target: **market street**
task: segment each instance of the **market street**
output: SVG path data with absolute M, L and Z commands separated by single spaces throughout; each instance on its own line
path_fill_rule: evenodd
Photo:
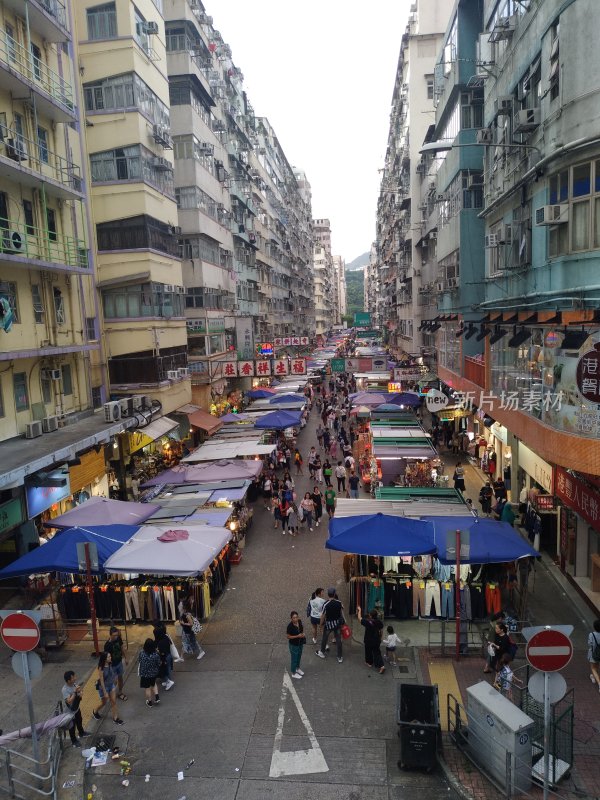
M 421 676 L 412 647 L 407 649 L 403 673 L 397 668 L 381 676 L 364 666 L 361 631 L 356 629 L 353 644 L 344 643 L 344 663 L 338 664 L 334 656 L 324 661 L 316 657 L 309 634 L 302 661 L 305 677 L 292 683 L 296 694 L 283 686 L 290 661 L 285 632 L 291 609 L 297 609 L 304 621 L 307 599 L 316 586 L 337 586 L 343 599 L 345 591 L 341 568 L 341 555 L 325 551 L 326 524 L 294 539 L 273 528 L 273 519 L 257 500 L 254 521 L 241 563 L 234 567 L 226 592 L 199 638 L 206 651 L 206 658 L 176 665 L 174 689 L 162 693 L 160 707 L 146 708 L 135 670 L 130 674 L 125 687 L 130 700 L 120 706 L 127 725 L 118 731 L 118 744 L 129 740 L 127 754 L 133 766 L 127 791 L 120 785 L 122 779 L 115 764 L 87 771 L 86 792 L 96 785 L 95 800 L 123 795 L 162 798 L 198 797 L 245 800 L 269 798 L 336 800 L 392 800 L 418 788 L 447 795 L 450 790 L 439 769 L 428 775 L 421 772 L 402 772 L 397 765 L 399 748 L 395 715 L 396 691 L 399 680 L 418 682 Z M 310 448 L 317 420 L 314 412 L 299 440 L 304 453 Z M 74 772 L 70 765 L 81 756 L 73 750 L 62 765 L 61 776 Z M 307 475 L 296 480 L 299 495 L 309 486 Z M 113 733 L 112 722 L 102 722 L 100 733 Z M 194 764 L 186 771 L 183 783 L 176 776 L 194 758 Z

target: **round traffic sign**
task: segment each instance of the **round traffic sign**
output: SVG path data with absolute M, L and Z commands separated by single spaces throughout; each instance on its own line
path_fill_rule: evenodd
M 568 636 L 558 630 L 546 629 L 537 633 L 528 641 L 526 649 L 526 657 L 531 666 L 543 672 L 554 672 L 563 669 L 571 660 L 573 653 L 573 646 Z
M 19 677 L 24 678 L 24 665 L 28 672 L 30 680 L 37 678 L 41 674 L 43 667 L 42 661 L 38 655 L 34 652 L 21 653 L 15 652 L 12 657 L 11 662 L 13 670 Z
M 546 686 L 546 676 L 548 679 L 548 692 L 550 703 L 553 704 L 562 699 L 566 693 L 567 687 L 566 681 L 560 673 L 556 672 L 546 674 L 539 672 L 533 672 L 528 682 L 528 689 L 531 696 L 540 703 L 543 704 L 545 700 Z
M 0 635 L 7 646 L 11 649 L 18 652 L 27 652 L 35 649 L 39 643 L 40 637 L 40 631 L 36 622 L 24 612 L 10 614 L 4 619 L 0 628 Z

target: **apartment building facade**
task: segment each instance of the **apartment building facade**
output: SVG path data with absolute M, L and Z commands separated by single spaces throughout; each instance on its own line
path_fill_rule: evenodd
M 378 312 L 388 332 L 388 340 L 395 354 L 406 352 L 421 355 L 426 348 L 434 356 L 433 342 L 423 331 L 420 320 L 427 318 L 428 310 L 422 301 L 431 295 L 419 290 L 428 283 L 423 280 L 422 265 L 424 257 L 433 260 L 435 247 L 426 248 L 436 237 L 428 226 L 430 200 L 420 198 L 423 173 L 419 170 L 420 152 L 428 130 L 434 124 L 434 65 L 450 13 L 449 3 L 420 0 L 411 6 L 409 21 L 402 37 L 393 93 L 388 142 L 377 211 L 378 280 L 380 285 L 380 300 Z

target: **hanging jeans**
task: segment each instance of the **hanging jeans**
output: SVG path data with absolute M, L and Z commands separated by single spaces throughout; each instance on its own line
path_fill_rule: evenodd
M 165 608 L 165 616 L 170 620 L 176 619 L 176 614 L 175 601 L 174 590 L 172 586 L 164 586 L 163 589 L 163 593 Z
M 435 616 L 440 616 L 441 605 L 440 592 L 440 586 L 438 580 L 426 580 L 425 595 L 425 607 L 427 616 L 430 615 L 432 602 L 433 602 Z
M 499 586 L 497 584 L 489 583 L 485 587 L 485 601 L 488 614 L 492 614 L 499 613 L 501 609 L 501 594 Z
M 415 580 L 413 583 L 413 617 L 426 616 L 425 595 L 425 581 L 419 580 Z
M 472 619 L 475 620 L 484 619 L 486 615 L 483 590 L 481 585 L 477 585 L 471 584 L 470 589 L 470 596 L 472 615 Z
M 140 607 L 137 587 L 125 587 L 124 597 L 125 595 L 125 616 L 126 620 L 135 619 L 140 619 Z
M 449 582 L 441 583 L 441 616 L 447 618 L 451 618 L 455 616 L 455 605 L 454 584 Z

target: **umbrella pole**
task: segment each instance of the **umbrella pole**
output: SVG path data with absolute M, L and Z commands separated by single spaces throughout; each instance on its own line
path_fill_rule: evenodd
M 97 623 L 95 601 L 92 583 L 91 566 L 91 562 L 89 546 L 89 542 L 84 543 L 86 566 L 87 588 L 90 606 L 92 630 L 95 651 L 92 653 L 92 657 L 99 657 L 100 650 L 98 640 Z
M 455 587 L 455 607 L 456 629 L 456 638 L 455 643 L 456 647 L 455 656 L 457 662 L 460 658 L 460 643 L 461 621 L 460 585 L 460 559 L 461 533 L 460 529 L 456 529 L 456 564 Z

